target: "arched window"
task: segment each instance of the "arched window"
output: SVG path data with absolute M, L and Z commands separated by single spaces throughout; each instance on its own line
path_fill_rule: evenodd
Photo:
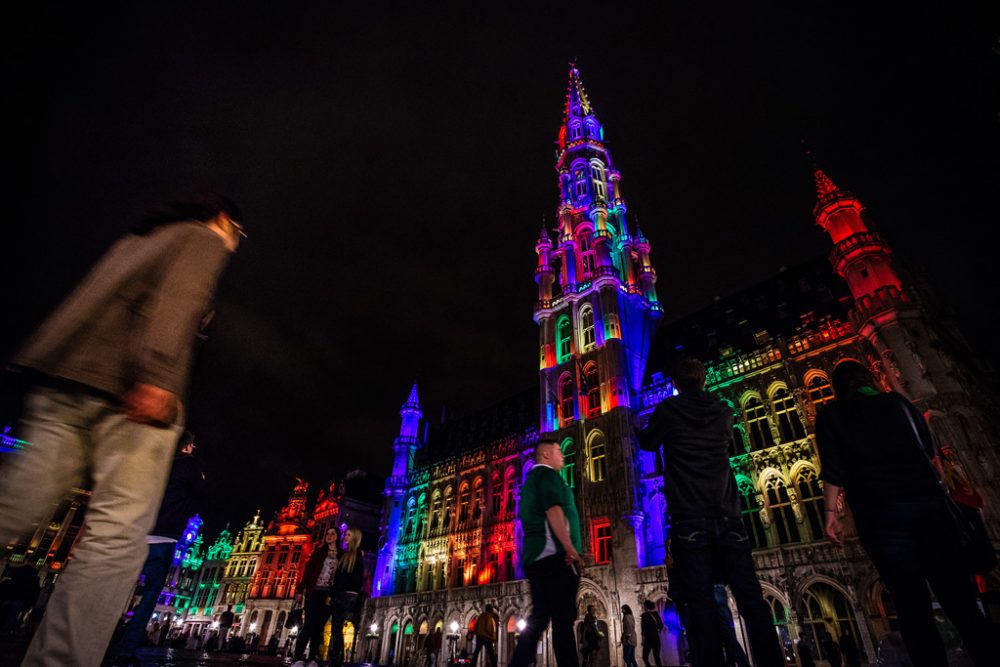
M 585 352 L 594 349 L 596 344 L 593 307 L 587 305 L 580 309 L 580 321 L 582 344 L 582 350 Z
M 414 539 L 417 539 L 421 537 L 423 533 L 423 528 L 426 520 L 427 500 L 426 494 L 421 494 L 421 495 L 417 504 L 417 512 L 414 533 Z
M 564 464 L 561 473 L 562 477 L 570 488 L 575 488 L 575 461 L 576 453 L 573 440 L 567 437 L 561 444 L 561 448 L 564 458 Z
M 782 387 L 772 393 L 772 402 L 774 413 L 778 422 L 779 432 L 782 442 L 791 442 L 805 437 L 805 431 L 793 398 L 786 388 Z
M 579 238 L 581 256 L 581 261 L 582 275 L 585 280 L 591 277 L 595 267 L 595 252 L 592 243 L 591 235 L 589 231 L 584 231 Z
M 807 390 L 810 401 L 818 408 L 821 405 L 833 400 L 834 396 L 832 386 L 826 376 L 816 372 L 808 381 L 807 386 Z
M 509 466 L 506 471 L 504 482 L 504 514 L 508 516 L 512 515 L 516 511 L 515 492 L 515 470 L 513 466 Z
M 454 508 L 454 501 L 452 487 L 445 488 L 443 506 L 443 513 L 441 523 L 443 529 L 447 530 L 452 527 Z
M 605 173 L 603 168 L 599 163 L 593 162 L 590 167 L 595 196 L 598 199 L 606 199 L 607 192 L 605 178 Z
M 570 423 L 575 417 L 574 407 L 575 403 L 575 383 L 571 374 L 566 373 L 560 378 L 559 389 L 559 411 L 560 425 L 564 426 Z
M 769 447 L 774 444 L 766 409 L 759 397 L 753 396 L 744 403 L 744 418 L 750 437 L 751 450 L 756 451 Z
M 752 549 L 768 547 L 767 534 L 760 513 L 760 508 L 757 498 L 757 491 L 751 482 L 742 477 L 738 483 L 740 493 L 741 513 L 745 529 L 749 538 Z
M 601 388 L 598 368 L 596 363 L 590 363 L 585 367 L 583 375 L 587 400 L 587 417 L 592 418 L 601 415 Z
M 599 139 L 599 133 L 597 125 L 593 120 L 588 119 L 586 122 L 586 128 L 588 137 L 592 138 Z
M 404 540 L 412 538 L 416 519 L 416 499 L 411 497 L 408 501 L 407 506 L 407 516 L 404 528 L 403 538 Z
M 780 544 L 787 544 L 800 541 L 800 536 L 791 500 L 784 481 L 778 474 L 773 474 L 765 482 L 766 500 Z
M 824 524 L 823 496 L 815 470 L 810 467 L 803 467 L 797 476 L 795 481 L 801 505 L 802 506 L 814 540 L 823 539 L 825 535 Z
M 469 506 L 471 494 L 470 489 L 467 483 L 463 483 L 459 491 L 458 512 L 458 525 L 463 526 L 469 517 Z
M 582 128 L 580 122 L 575 122 L 570 125 L 569 131 L 571 140 L 578 139 L 582 137 Z
M 829 656 L 825 654 L 821 640 L 825 631 L 830 631 L 838 642 L 843 636 L 851 636 L 857 646 L 862 646 L 856 620 L 851 605 L 841 592 L 824 583 L 816 583 L 809 587 L 803 595 L 804 614 L 799 615 L 805 620 L 802 624 L 805 636 L 820 659 L 829 660 Z
M 772 620 L 778 635 L 780 645 L 781 644 L 788 662 L 794 662 L 794 653 L 791 639 L 788 627 L 789 625 L 789 618 L 788 609 L 784 603 L 775 596 L 765 594 L 765 600 L 771 610 Z
M 430 528 L 431 531 L 435 531 L 441 523 L 441 518 L 442 500 L 440 491 L 436 490 L 432 497 L 431 511 Z
M 574 174 L 575 186 L 575 197 L 578 199 L 586 197 L 587 193 L 587 177 L 585 169 L 580 168 L 575 170 Z
M 595 431 L 589 439 L 588 450 L 588 460 L 589 464 L 591 481 L 596 482 L 604 482 L 607 478 L 607 450 L 605 436 L 599 431 Z
M 572 325 L 568 316 L 563 316 L 558 320 L 557 327 L 557 360 L 560 364 L 566 361 L 570 357 L 572 350 Z
M 481 517 L 483 501 L 483 477 L 477 477 L 474 482 L 472 499 L 471 516 L 473 520 L 477 520 Z
M 503 511 L 503 489 L 501 480 L 498 472 L 494 471 L 491 477 L 490 490 L 492 501 L 492 511 L 491 516 L 495 518 L 501 515 Z

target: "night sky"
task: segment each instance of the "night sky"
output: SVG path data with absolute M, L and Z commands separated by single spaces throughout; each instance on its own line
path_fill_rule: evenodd
M 806 139 L 834 181 L 858 195 L 900 258 L 927 276 L 960 319 L 974 346 L 998 363 L 992 342 L 999 323 L 996 273 L 1000 60 L 995 24 L 958 3 L 877 15 L 839 3 L 796 3 L 779 11 L 761 3 L 649 3 L 649 12 L 567 3 L 456 10 L 357 3 L 271 3 L 267 8 L 204 2 L 185 12 L 174 3 L 135 3 L 113 10 L 92 2 L 64 8 L 29 2 L 5 30 L 6 200 L 0 353 L 5 359 L 145 208 L 189 189 L 209 188 L 228 193 L 244 207 L 248 238 L 233 261 L 218 294 L 218 310 L 197 368 L 189 412 L 213 486 L 214 503 L 203 513 L 213 534 L 228 520 L 240 527 L 260 505 L 268 514 L 280 506 L 298 474 L 318 487 L 356 466 L 387 473 L 400 405 L 416 379 L 429 412 L 470 412 L 531 386 L 537 379 L 537 330 L 532 321 L 534 246 L 543 214 L 552 225 L 557 201 L 553 148 L 562 113 L 569 59 L 576 59 L 619 170 L 630 213 L 651 240 L 660 298 L 672 318 L 830 249 L 811 217 L 814 187 L 799 140 Z M 4 419 L 11 420 L 13 390 L 5 390 Z

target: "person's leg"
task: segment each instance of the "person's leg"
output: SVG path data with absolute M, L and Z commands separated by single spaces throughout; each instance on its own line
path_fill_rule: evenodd
M 67 491 L 84 483 L 89 462 L 89 421 L 92 417 L 93 406 L 80 399 L 77 394 L 62 392 L 47 388 L 36 388 L 25 398 L 25 413 L 20 422 L 24 438 L 30 445 L 15 453 L 8 455 L 0 473 L 0 544 L 5 545 L 28 532 L 41 521 L 45 520 Z
M 895 535 L 890 539 L 869 534 L 862 536 L 862 543 L 881 577 L 895 605 L 900 627 L 900 633 L 909 656 L 915 667 L 946 667 L 948 663 L 946 650 L 933 618 L 932 607 L 926 581 L 918 560 L 918 545 L 916 541 Z
M 484 643 L 485 645 L 490 666 L 493 667 L 498 667 L 497 657 L 495 647 L 494 640 L 488 640 Z
M 552 614 L 551 599 L 553 587 L 545 563 L 536 562 L 525 566 L 525 574 L 528 579 L 531 598 L 532 602 L 531 611 L 526 621 L 525 629 L 519 634 L 516 646 L 510 662 L 510 667 L 525 667 L 534 662 L 539 639 L 549 624 Z
M 674 560 L 671 576 L 679 578 L 684 582 L 684 599 L 688 606 L 689 624 L 687 628 L 698 667 L 723 667 L 722 637 L 719 628 L 714 592 L 713 561 L 713 545 L 715 541 L 715 525 L 707 520 L 677 521 L 672 529 L 671 549 Z
M 112 401 L 90 398 L 88 402 L 103 406 L 91 430 L 93 453 L 92 471 L 93 487 L 87 510 L 84 533 L 74 552 L 74 559 L 60 579 L 39 629 L 22 664 L 27 667 L 57 663 L 61 665 L 96 665 L 100 663 L 147 554 L 146 536 L 153 525 L 166 483 L 180 427 L 161 428 L 129 422 Z
M 476 646 L 473 652 L 471 660 L 470 667 L 478 667 L 478 659 L 481 652 L 483 648 L 484 642 L 483 638 L 476 636 Z
M 783 653 L 776 634 L 770 609 L 765 601 L 755 569 L 748 537 L 740 519 L 726 519 L 720 523 L 718 550 L 720 573 L 729 586 L 736 601 L 739 612 L 744 621 L 755 663 L 759 667 L 784 667 L 785 663 Z
M 558 556 L 552 565 L 552 571 L 549 575 L 553 583 L 552 598 L 552 634 L 553 650 L 558 667 L 578 667 L 577 644 L 574 631 L 574 624 L 577 618 L 576 596 L 579 585 L 579 575 Z
M 992 637 L 990 625 L 977 604 L 975 589 L 970 576 L 954 564 L 960 560 L 960 554 L 940 554 L 948 557 L 934 559 L 925 570 L 928 581 L 936 599 L 957 630 L 973 663 L 978 667 L 995 664 L 1000 648 Z
M 661 659 L 660 655 L 661 651 L 661 644 L 658 638 L 655 642 L 650 645 L 652 655 L 654 661 L 655 667 L 662 667 Z
M 635 660 L 635 647 L 627 644 L 623 644 L 623 660 L 625 667 L 637 667 Z
M 148 556 L 143 568 L 144 584 L 142 598 L 134 610 L 132 618 L 127 625 L 118 648 L 119 655 L 133 656 L 146 635 L 146 627 L 152 615 L 168 574 L 171 564 L 176 542 L 149 544 L 148 549 Z
M 326 624 L 326 618 L 331 618 L 331 636 L 330 649 L 328 653 L 329 662 L 334 667 L 339 667 L 344 664 L 345 659 L 344 652 L 344 637 L 343 633 L 344 623 L 348 616 L 350 611 L 347 603 L 334 601 L 330 614 L 328 614 L 323 618 L 322 625 Z
M 306 594 L 304 599 L 303 620 L 303 625 L 296 640 L 294 656 L 294 661 L 304 660 L 307 645 L 309 645 L 309 655 L 313 656 L 315 649 L 311 646 L 322 639 L 322 628 L 317 632 L 316 627 L 318 618 L 321 613 L 322 601 L 315 590 Z

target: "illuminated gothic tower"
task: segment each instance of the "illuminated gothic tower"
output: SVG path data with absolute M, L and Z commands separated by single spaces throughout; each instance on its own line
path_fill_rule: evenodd
M 542 403 L 541 432 L 554 431 L 572 422 L 631 405 L 634 390 L 640 388 L 654 322 L 662 313 L 655 290 L 656 275 L 650 260 L 650 245 L 639 229 L 632 237 L 626 219 L 627 208 L 620 189 L 620 176 L 604 143 L 604 132 L 585 93 L 578 69 L 571 67 L 562 127 L 559 131 L 556 170 L 559 176 L 560 201 L 555 243 L 543 226 L 536 248 L 539 257 L 536 272 L 539 294 L 534 317 L 540 328 L 540 360 Z
M 393 580 L 394 558 L 400 530 L 403 500 L 410 485 L 409 474 L 413 471 L 416 452 L 421 446 L 419 431 L 422 414 L 416 383 L 414 384 L 400 411 L 401 419 L 400 434 L 393 442 L 394 456 L 391 477 L 386 481 L 384 506 L 382 511 L 383 523 L 379 530 L 384 539 L 379 546 L 374 582 L 376 596 L 392 594 Z
M 650 259 L 650 243 L 637 228 L 633 236 L 626 218 L 627 207 L 620 188 L 620 175 L 604 142 L 604 131 L 585 92 L 578 69 L 571 65 L 562 126 L 559 131 L 556 167 L 560 196 L 555 240 L 544 227 L 536 244 L 538 297 L 534 318 L 540 329 L 540 432 L 552 434 L 561 441 L 568 462 L 564 474 L 582 502 L 588 531 L 600 537 L 615 535 L 617 544 L 635 541 L 638 564 L 644 564 L 643 514 L 636 480 L 637 462 L 632 441 L 631 414 L 642 379 L 656 321 L 662 314 L 655 288 L 656 275 Z
M 977 374 L 962 361 L 971 355 L 953 322 L 934 311 L 933 304 L 904 279 L 892 264 L 890 248 L 877 232 L 871 230 L 862 214 L 865 209 L 856 197 L 836 186 L 823 170 L 816 168 L 817 202 L 814 209 L 817 224 L 829 234 L 834 245 L 830 257 L 834 270 L 848 285 L 854 301 L 850 316 L 857 331 L 870 342 L 876 351 L 883 375 L 895 390 L 907 396 L 926 412 L 942 444 L 953 447 L 955 462 L 962 466 L 975 486 L 987 499 L 985 511 L 987 522 L 995 539 L 1000 538 L 1000 490 L 993 481 L 1000 470 L 1000 453 L 990 443 L 998 441 L 998 435 L 987 417 L 993 410 L 987 399 L 990 391 L 978 383 Z
M 854 195 L 837 187 L 823 170 L 816 168 L 817 202 L 814 209 L 817 224 L 829 234 L 834 245 L 830 258 L 835 272 L 845 280 L 855 301 L 850 316 L 858 332 L 872 343 L 879 354 L 885 375 L 895 389 L 915 399 L 925 397 L 933 391 L 919 372 L 912 372 L 910 360 L 898 360 L 898 351 L 908 348 L 903 320 L 919 318 L 919 308 L 904 289 L 899 275 L 891 264 L 891 250 L 878 233 L 869 229 L 862 215 L 864 207 Z

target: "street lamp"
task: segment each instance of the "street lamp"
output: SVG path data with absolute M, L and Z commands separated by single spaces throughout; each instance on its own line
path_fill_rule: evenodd
M 459 637 L 458 632 L 459 626 L 458 622 L 453 620 L 449 626 L 450 632 L 447 637 L 451 647 L 450 651 L 451 653 L 451 661 L 454 662 L 456 655 L 456 649 L 458 637 Z
M 366 662 L 370 664 L 374 662 L 374 656 L 376 644 L 379 637 L 378 630 L 378 624 L 374 621 L 369 627 L 369 631 L 366 636 L 368 643 L 368 647 L 366 659 Z
M 526 621 L 522 618 L 517 621 L 516 625 L 518 632 L 518 633 L 523 632 L 526 626 Z

